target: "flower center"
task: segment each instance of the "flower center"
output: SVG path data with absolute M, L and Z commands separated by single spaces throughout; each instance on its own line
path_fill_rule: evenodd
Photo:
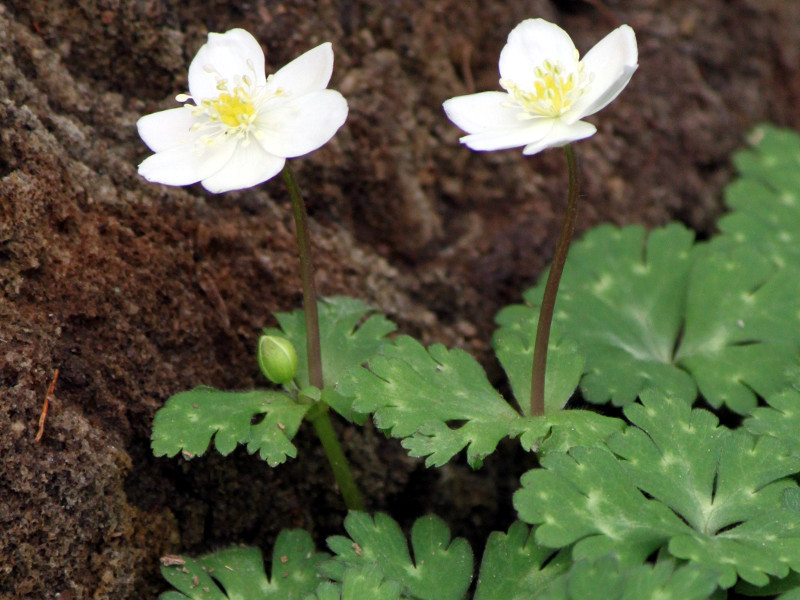
M 230 128 L 247 127 L 251 123 L 256 112 L 252 97 L 241 87 L 235 87 L 232 93 L 222 93 L 217 98 L 212 100 L 207 99 L 200 102 L 211 120 L 219 120 Z
M 561 64 L 545 60 L 542 65 L 534 69 L 535 78 L 531 88 L 524 89 L 517 85 L 514 81 L 504 78 L 500 80 L 500 84 L 508 93 L 510 97 L 509 105 L 521 108 L 524 112 L 520 114 L 520 119 L 525 119 L 539 117 L 547 117 L 554 118 L 562 115 L 587 91 L 592 78 L 587 76 L 584 71 L 584 64 L 578 58 L 576 50 L 575 62 L 577 68 L 567 73 L 565 68 Z
M 285 94 L 282 88 L 268 90 L 268 86 L 257 86 L 249 75 L 234 76 L 232 85 L 216 71 L 212 65 L 207 65 L 203 68 L 208 72 L 216 75 L 216 88 L 219 92 L 218 96 L 197 100 L 186 94 L 180 94 L 175 98 L 179 102 L 194 100 L 195 104 L 183 104 L 195 119 L 190 131 L 200 133 L 195 139 L 196 152 L 202 153 L 204 148 L 221 142 L 234 141 L 247 145 L 253 137 L 259 139 L 263 137 L 266 125 L 264 119 L 264 106 Z M 254 66 L 248 60 L 248 66 L 255 77 Z M 272 78 L 271 74 L 267 82 Z

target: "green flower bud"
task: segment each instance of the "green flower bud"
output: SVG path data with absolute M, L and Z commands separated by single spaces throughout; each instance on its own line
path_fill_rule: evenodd
M 298 358 L 293 345 L 289 340 L 274 336 L 263 336 L 259 339 L 257 356 L 260 368 L 263 374 L 271 381 L 278 384 L 284 384 L 290 382 L 297 373 L 298 365 Z

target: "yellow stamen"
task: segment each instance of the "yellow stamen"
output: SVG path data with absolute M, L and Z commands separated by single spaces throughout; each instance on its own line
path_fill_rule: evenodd
M 218 120 L 229 127 L 236 128 L 249 125 L 256 111 L 251 97 L 242 87 L 238 87 L 233 90 L 233 93 L 224 92 L 216 98 L 212 100 L 208 99 L 202 102 L 212 120 Z
M 577 72 L 571 72 L 567 75 L 561 64 L 547 60 L 540 66 L 535 68 L 534 72 L 535 78 L 532 89 L 522 89 L 514 82 L 507 79 L 500 79 L 500 85 L 507 90 L 512 99 L 512 104 L 516 104 L 526 112 L 520 118 L 527 118 L 535 116 L 557 117 L 565 113 L 585 92 L 590 82 L 584 74 L 583 63 L 577 62 Z

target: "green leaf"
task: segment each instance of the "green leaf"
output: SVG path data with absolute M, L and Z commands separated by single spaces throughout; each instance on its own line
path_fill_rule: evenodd
M 301 600 L 319 585 L 319 566 L 329 556 L 325 553 L 316 553 L 309 534 L 301 530 L 284 530 L 278 536 L 273 553 L 271 581 L 267 578 L 260 550 L 252 547 L 235 547 L 208 554 L 199 558 L 180 557 L 170 566 L 162 566 L 162 574 L 177 591 L 166 592 L 160 596 L 161 600 L 234 600 L 256 599 L 263 600 Z
M 585 358 L 581 388 L 585 399 L 597 403 L 611 401 L 619 406 L 632 402 L 644 388 L 650 386 L 690 401 L 696 397 L 696 387 L 690 375 L 672 363 L 673 351 L 682 326 L 686 292 L 693 256 L 693 233 L 680 225 L 673 225 L 653 231 L 647 239 L 643 227 L 616 228 L 604 225 L 591 231 L 570 249 L 555 308 L 552 337 L 565 349 L 552 357 L 555 371 L 572 372 L 577 362 L 566 339 L 576 342 Z M 525 350 L 533 345 L 536 322 L 546 279 L 543 275 L 539 285 L 523 294 L 528 305 L 509 307 L 499 313 L 497 319 L 501 327 L 495 336 L 502 341 L 512 331 L 524 340 Z M 518 366 L 524 359 L 511 360 L 511 352 L 501 346 L 498 350 L 518 398 L 526 394 L 524 368 Z
M 753 148 L 734 154 L 734 163 L 740 173 L 740 178 L 731 184 L 725 191 L 726 202 L 733 211 L 720 220 L 718 226 L 723 233 L 715 239 L 715 244 L 736 244 L 755 248 L 780 267 L 787 265 L 800 266 L 800 168 L 800 136 L 795 132 L 766 125 L 762 125 L 755 129 L 750 138 Z
M 521 480 L 523 488 L 514 494 L 513 502 L 521 520 L 533 524 L 540 524 L 535 535 L 537 543 L 551 548 L 562 548 L 575 544 L 572 557 L 596 559 L 613 551 L 626 563 L 639 564 L 676 534 L 689 532 L 689 528 L 664 504 L 647 498 L 633 485 L 621 464 L 609 450 L 601 447 L 575 447 L 567 453 L 553 452 L 541 459 L 542 469 L 535 469 L 524 474 Z
M 720 572 L 720 585 L 726 588 L 734 585 L 737 576 L 756 585 L 766 585 L 769 575 L 786 576 L 789 566 L 800 565 L 800 553 L 794 558 L 784 555 L 786 548 L 800 548 L 800 522 L 781 506 L 784 493 L 798 486 L 787 477 L 800 471 L 800 458 L 790 456 L 775 438 L 754 436 L 744 431 L 719 427 L 717 417 L 704 410 L 693 410 L 683 402 L 667 399 L 653 391 L 642 395 L 642 403 L 626 407 L 625 414 L 634 426 L 608 440 L 608 447 L 624 460 L 624 467 L 633 484 L 645 493 L 667 505 L 694 529 L 676 537 L 669 542 L 669 551 L 677 557 L 698 562 Z M 775 538 L 769 545 L 762 542 L 773 531 Z
M 800 520 L 791 507 L 799 488 L 788 476 L 800 472 L 800 458 L 789 455 L 778 440 L 718 426 L 717 418 L 705 410 L 693 410 L 682 400 L 669 399 L 652 391 L 642 394 L 642 404 L 630 404 L 624 412 L 633 425 L 607 441 L 610 452 L 601 448 L 573 448 L 568 454 L 552 453 L 541 460 L 543 470 L 527 472 L 522 478 L 523 488 L 515 494 L 514 503 L 522 520 L 541 525 L 535 534 L 538 542 L 551 547 L 563 547 L 577 541 L 573 556 L 594 558 L 613 550 L 626 562 L 642 561 L 654 551 L 666 546 L 671 554 L 719 572 L 719 584 L 726 589 L 736 583 L 737 576 L 756 585 L 766 585 L 770 576 L 783 577 L 800 567 Z
M 538 545 L 528 527 L 520 522 L 515 522 L 509 529 L 507 534 L 502 532 L 492 532 L 489 537 L 482 561 L 476 591 L 473 600 L 526 600 L 536 597 L 561 575 L 567 571 L 570 561 L 567 551 L 556 552 L 552 549 Z
M 717 573 L 691 564 L 676 568 L 674 560 L 659 560 L 655 565 L 621 566 L 613 555 L 603 557 L 594 562 L 583 560 L 574 564 L 567 574 L 560 578 L 541 595 L 536 596 L 537 600 L 639 600 L 648 599 L 669 600 L 706 600 L 712 598 L 717 587 L 716 583 Z
M 780 579 L 772 578 L 768 584 L 760 587 L 741 581 L 735 586 L 735 591 L 744 596 L 756 596 L 760 597 L 767 596 L 774 596 L 783 592 L 788 592 L 796 589 L 800 591 L 800 573 L 792 571 L 787 577 Z
M 539 452 L 543 455 L 553 451 L 565 452 L 574 446 L 604 446 L 608 438 L 625 427 L 625 422 L 620 419 L 608 417 L 590 411 L 569 409 L 560 411 L 541 417 L 528 417 L 515 421 L 509 429 L 512 436 L 520 435 L 520 441 L 523 448 L 529 451 Z
M 323 573 L 340 582 L 345 578 L 347 570 L 354 567 L 371 567 L 379 569 L 385 580 L 400 583 L 403 595 L 424 600 L 461 600 L 469 586 L 472 577 L 473 557 L 468 543 L 459 537 L 451 542 L 449 530 L 442 520 L 433 516 L 419 518 L 412 527 L 411 542 L 414 558 L 412 562 L 407 542 L 398 524 L 385 514 L 378 514 L 373 518 L 364 513 L 350 512 L 345 520 L 344 526 L 350 537 L 334 536 L 328 539 L 328 546 L 336 555 L 334 559 L 323 565 Z
M 797 348 L 800 343 L 800 311 L 797 306 L 800 295 L 800 272 L 788 269 L 777 270 L 766 257 L 747 247 L 730 247 L 706 251 L 693 270 L 688 296 L 684 336 L 675 356 L 676 363 L 691 372 L 697 380 L 701 393 L 712 406 L 717 407 L 724 403 L 740 414 L 746 414 L 757 405 L 757 395 L 768 396 L 788 387 L 799 360 Z
M 796 456 L 800 456 L 800 391 L 793 389 L 766 397 L 766 401 L 769 406 L 756 408 L 744 422 L 745 428 L 755 434 L 768 435 L 780 439 Z
M 566 350 L 573 341 L 585 357 L 580 387 L 588 402 L 628 405 L 646 388 L 658 389 L 670 397 L 692 402 L 699 391 L 714 408 L 725 404 L 743 415 L 756 406 L 756 395 L 767 396 L 787 387 L 796 375 L 800 342 L 800 310 L 796 309 L 800 292 L 800 276 L 795 269 L 777 269 L 767 257 L 750 248 L 732 245 L 692 246 L 693 234 L 678 224 L 654 231 L 646 238 L 642 227 L 598 227 L 571 248 L 556 306 L 552 334 Z M 497 316 L 501 327 L 495 337 L 501 341 L 513 333 L 524 341 L 514 346 L 508 343 L 498 348 L 516 395 L 526 394 L 527 375 L 522 365 L 535 334 L 534 324 L 544 287 L 543 283 L 524 294 L 529 306 L 508 307 Z M 565 350 L 553 355 L 554 369 L 566 372 L 576 367 L 568 361 L 576 357 Z
M 525 415 L 530 415 L 530 403 L 533 356 L 533 345 L 538 324 L 538 311 L 522 305 L 512 305 L 499 312 L 495 320 L 500 327 L 493 335 L 492 344 L 498 358 L 507 374 L 516 400 Z M 545 381 L 545 414 L 552 414 L 560 410 L 567 402 L 577 387 L 584 368 L 584 359 L 574 341 L 557 338 L 554 333 L 549 340 Z
M 291 442 L 309 406 L 296 404 L 289 396 L 281 392 L 260 390 L 241 392 L 226 392 L 207 387 L 198 387 L 192 390 L 180 393 L 170 398 L 155 415 L 151 441 L 154 456 L 174 456 L 180 451 L 186 459 L 201 455 L 208 449 L 213 437 L 215 448 L 223 455 L 227 455 L 239 444 L 247 444 L 249 453 L 259 452 L 260 457 L 272 466 L 280 465 L 288 457 L 296 457 L 296 448 Z
M 397 600 L 401 599 L 402 585 L 398 582 L 385 580 L 383 572 L 380 567 L 373 565 L 371 566 L 359 566 L 347 568 L 344 574 L 343 582 L 324 582 L 317 590 L 314 600 Z
M 383 348 L 382 354 L 371 359 L 367 369 L 358 368 L 342 381 L 340 389 L 344 395 L 354 397 L 353 408 L 356 412 L 373 413 L 376 426 L 403 440 L 402 444 L 414 456 L 427 456 L 426 465 L 443 465 L 466 446 L 469 465 L 479 467 L 484 457 L 494 451 L 498 442 L 509 434 L 510 424 L 520 417 L 489 383 L 481 366 L 467 353 L 458 349 L 448 350 L 438 343 L 427 349 L 408 336 L 401 336 Z M 464 423 L 452 428 L 449 422 Z
M 346 297 L 331 297 L 318 301 L 318 308 L 323 374 L 326 388 L 335 388 L 342 377 L 347 371 L 362 364 L 369 358 L 376 354 L 387 340 L 385 336 L 394 331 L 396 326 L 382 315 L 375 314 L 365 317 L 376 310 L 360 300 Z M 295 379 L 300 389 L 309 385 L 305 319 L 303 310 L 297 310 L 290 313 L 274 313 L 282 329 L 265 329 L 263 333 L 289 339 L 295 347 L 298 358 L 298 371 Z

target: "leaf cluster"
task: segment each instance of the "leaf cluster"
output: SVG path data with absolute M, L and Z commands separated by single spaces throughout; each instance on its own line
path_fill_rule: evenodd
M 753 147 L 734 158 L 742 176 L 725 191 L 730 213 L 719 222 L 720 235 L 701 243 L 684 226 L 672 225 L 647 233 L 642 227 L 598 227 L 571 248 L 558 297 L 548 358 L 545 416 L 528 415 L 533 344 L 545 281 L 524 293 L 525 302 L 500 311 L 492 345 L 508 379 L 514 399 L 504 398 L 469 353 L 435 344 L 428 349 L 406 335 L 388 339 L 395 326 L 359 301 L 338 298 L 319 305 L 326 385 L 318 396 L 346 419 L 362 424 L 367 417 L 429 466 L 442 466 L 465 449 L 467 462 L 477 469 L 507 436 L 539 455 L 540 467 L 525 474 L 513 499 L 519 522 L 489 537 L 479 568 L 465 540 L 452 540 L 445 524 L 435 517 L 423 517 L 411 529 L 410 543 L 390 517 L 351 512 L 344 523 L 348 535 L 328 539 L 331 556 L 306 549 L 305 575 L 288 577 L 299 586 L 281 597 L 325 600 L 359 598 L 464 598 L 473 583 L 473 598 L 545 599 L 724 598 L 731 588 L 748 595 L 783 594 L 782 599 L 799 598 L 800 581 L 800 307 L 800 137 L 765 125 L 753 134 Z M 277 315 L 281 329 L 268 332 L 292 340 L 301 358 L 297 378 L 282 391 L 229 393 L 202 388 L 173 397 L 157 416 L 152 439 L 155 453 L 196 455 L 213 443 L 224 454 L 240 443 L 275 464 L 295 454 L 291 440 L 309 408 L 304 323 L 301 312 Z M 208 562 L 167 568 L 182 595 L 165 598 L 238 598 L 209 555 Z M 560 410 L 577 391 L 589 403 L 622 406 L 620 419 L 585 410 Z M 274 559 L 271 581 L 248 554 L 249 571 L 265 599 L 281 577 Z M 745 419 L 737 429 L 719 425 L 721 409 Z M 275 556 L 291 556 L 278 541 Z M 198 595 L 203 585 L 221 595 Z

